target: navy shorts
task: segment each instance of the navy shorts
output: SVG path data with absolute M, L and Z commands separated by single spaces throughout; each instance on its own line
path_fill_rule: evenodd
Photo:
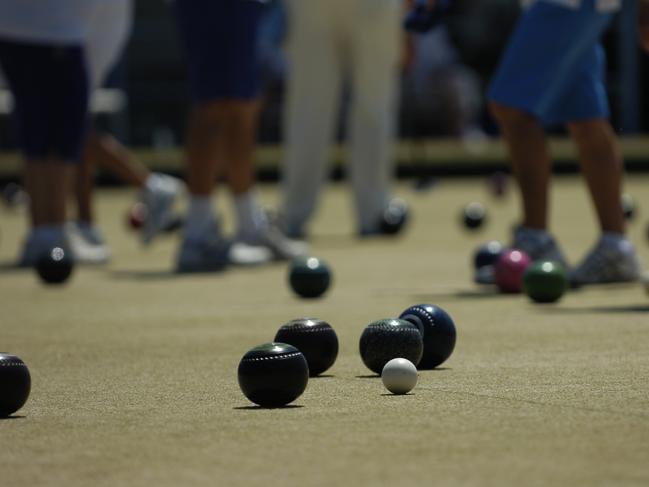
M 225 99 L 254 99 L 258 94 L 260 82 L 260 70 L 258 50 L 258 28 L 264 4 L 258 0 L 176 0 L 174 4 L 177 23 L 186 57 L 191 95 L 194 102 L 201 102 Z
M 0 38 L 0 65 L 14 98 L 14 117 L 17 127 L 19 145 L 25 157 L 36 160 L 54 158 L 76 163 L 79 159 L 87 128 L 88 80 L 83 46 L 64 46 L 19 42 Z
M 610 24 L 613 14 L 596 11 L 594 0 L 583 0 L 578 10 L 539 0 L 523 13 L 492 81 L 488 95 L 490 99 L 503 105 L 518 108 L 532 114 L 548 125 L 598 118 L 606 118 L 610 115 L 605 85 L 606 63 L 603 49 L 600 44 L 600 38 Z

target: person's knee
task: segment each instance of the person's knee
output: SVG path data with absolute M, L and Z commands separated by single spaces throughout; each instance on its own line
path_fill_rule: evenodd
M 530 125 L 536 125 L 538 122 L 534 116 L 524 111 L 517 108 L 504 105 L 490 100 L 489 104 L 490 110 L 493 115 L 501 126 L 518 128 Z
M 567 127 L 572 137 L 580 140 L 592 137 L 594 133 L 599 133 L 602 131 L 606 131 L 609 126 L 608 120 L 600 119 L 590 119 L 586 120 L 574 121 L 567 124 Z

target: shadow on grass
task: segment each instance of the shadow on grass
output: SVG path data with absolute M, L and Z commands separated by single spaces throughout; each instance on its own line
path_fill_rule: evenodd
M 318 234 L 309 240 L 310 244 L 316 243 L 325 245 L 329 248 L 341 248 L 343 249 L 348 248 L 354 245 L 356 241 L 353 237 L 347 234 Z
M 453 370 L 449 367 L 435 367 L 437 368 L 429 369 L 418 369 L 418 373 L 428 373 L 441 372 L 449 370 Z M 356 375 L 355 378 L 360 379 L 379 379 L 381 378 L 380 374 L 375 374 L 373 375 Z
M 411 294 L 413 299 L 421 301 L 441 299 L 455 299 L 459 300 L 472 299 L 502 299 L 520 296 L 520 294 L 508 293 L 499 293 L 494 286 L 494 288 L 490 287 L 486 289 L 474 290 L 460 290 L 442 293 L 434 293 L 422 294 L 424 293 Z
M 281 409 L 279 410 L 292 409 L 296 409 L 303 408 L 303 405 L 294 405 L 290 404 L 285 406 L 275 407 L 264 407 L 256 405 L 242 406 L 233 407 L 234 410 L 249 410 L 253 411 L 260 410 L 260 411 L 267 410 L 274 410 Z
M 226 275 L 232 270 L 236 270 L 237 273 L 250 272 L 255 272 L 262 268 L 268 268 L 274 266 L 281 266 L 286 264 L 277 260 L 260 266 L 251 265 L 247 266 L 242 265 L 236 266 L 232 265 L 218 270 L 209 270 L 198 272 L 177 272 L 174 268 L 162 269 L 150 269 L 130 270 L 126 269 L 114 270 L 111 273 L 111 277 L 115 279 L 138 280 L 148 280 L 153 281 L 158 280 L 179 279 L 204 276 L 213 277 L 218 277 Z
M 180 274 L 170 269 L 166 270 L 117 270 L 111 271 L 110 276 L 115 279 L 134 280 L 164 280 L 181 278 L 188 275 L 194 275 L 192 274 Z
M 640 305 L 632 305 L 610 306 L 596 306 L 577 308 L 548 307 L 544 306 L 538 308 L 540 311 L 558 314 L 583 314 L 600 313 L 604 314 L 627 313 L 649 313 L 649 305 L 644 304 Z
M 30 267 L 20 267 L 16 262 L 12 261 L 6 261 L 0 263 L 0 273 L 4 274 L 25 272 L 33 269 Z

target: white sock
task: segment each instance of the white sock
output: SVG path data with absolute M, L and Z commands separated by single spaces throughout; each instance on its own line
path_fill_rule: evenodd
M 238 195 L 233 195 L 233 205 L 236 213 L 238 229 L 237 233 L 237 237 L 242 240 L 254 241 L 267 224 L 267 219 L 259 204 L 256 192 L 253 189 Z
M 212 199 L 208 196 L 191 196 L 189 207 L 183 231 L 185 239 L 190 240 L 201 240 L 208 237 L 210 232 L 214 232 L 214 228 L 218 229 L 214 212 L 212 208 Z
M 150 173 L 147 177 L 145 181 L 144 188 L 146 190 L 151 191 L 156 189 L 159 183 L 159 177 L 157 173 Z

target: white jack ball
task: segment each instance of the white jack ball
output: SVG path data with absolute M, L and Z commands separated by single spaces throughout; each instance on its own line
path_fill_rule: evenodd
M 382 371 L 381 377 L 384 385 L 388 390 L 394 394 L 406 394 L 412 390 L 416 385 L 418 380 L 418 374 L 417 369 L 413 363 L 406 359 L 402 358 L 395 358 L 386 363 Z

